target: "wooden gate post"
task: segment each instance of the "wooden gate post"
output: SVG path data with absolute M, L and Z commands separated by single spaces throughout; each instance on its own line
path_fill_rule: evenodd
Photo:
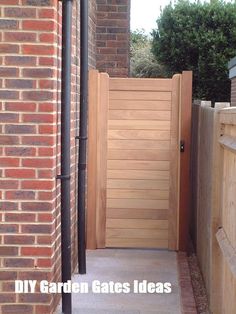
M 97 246 L 96 241 L 96 192 L 97 184 L 96 180 L 97 168 L 97 114 L 99 97 L 100 89 L 100 75 L 97 70 L 89 70 L 89 78 L 88 105 L 88 153 L 87 184 L 87 216 L 86 214 L 87 222 L 87 228 L 86 232 L 87 244 L 87 249 L 96 249 Z
M 88 132 L 88 169 L 87 192 L 87 249 L 105 248 L 106 212 L 106 175 L 107 171 L 106 167 L 107 155 L 107 124 L 108 116 L 107 118 L 109 97 L 109 76 L 105 73 L 100 73 L 96 70 L 91 70 L 89 74 L 89 102 L 88 119 L 89 123 Z
M 181 140 L 184 145 L 184 150 L 180 156 L 180 183 L 179 224 L 179 251 L 187 251 L 189 236 L 190 207 L 191 186 L 190 173 L 191 132 L 192 96 L 192 71 L 185 71 L 182 73 L 181 88 L 181 98 L 180 121 L 180 128 Z

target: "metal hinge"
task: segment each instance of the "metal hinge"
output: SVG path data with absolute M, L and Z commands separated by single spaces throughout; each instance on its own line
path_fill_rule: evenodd
M 185 150 L 185 144 L 184 140 L 181 140 L 180 143 L 180 152 L 184 152 Z

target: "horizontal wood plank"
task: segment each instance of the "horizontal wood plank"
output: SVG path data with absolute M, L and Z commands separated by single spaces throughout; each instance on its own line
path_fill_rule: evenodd
M 169 192 L 169 181 L 165 180 L 166 181 L 160 180 L 141 180 L 113 179 L 108 179 L 107 182 L 107 188 L 110 189 L 136 189 L 142 189 L 161 190 L 168 190 Z
M 115 238 L 110 238 L 106 239 L 106 247 L 133 248 L 161 248 L 168 248 L 168 241 L 166 238 L 165 240 L 161 239 L 139 239 L 135 238 L 131 239 Z
M 110 208 L 134 208 L 139 209 L 137 208 L 144 209 L 142 208 L 151 209 L 168 209 L 169 207 L 169 201 L 167 200 L 152 200 L 132 199 L 121 199 L 117 198 L 119 199 L 107 199 L 107 207 Z
M 116 99 L 119 100 L 144 100 L 164 100 L 170 101 L 171 99 L 171 92 L 169 91 L 165 92 L 147 91 L 149 92 L 144 91 L 140 90 L 142 91 L 110 91 L 110 100 Z
M 128 130 L 126 129 L 133 130 L 170 130 L 170 121 L 152 120 L 142 120 L 138 119 L 134 120 L 122 120 L 122 117 L 121 119 L 115 120 L 110 120 L 108 121 L 108 125 L 110 130 Z
M 147 78 L 143 79 L 137 78 L 111 78 L 110 81 L 110 90 L 113 91 L 113 90 L 118 91 L 116 90 L 123 91 L 125 90 L 130 91 L 141 91 L 139 90 L 148 91 L 171 91 L 172 89 L 172 80 L 170 79 L 157 79 Z
M 109 109 L 111 110 L 113 109 L 117 110 L 121 109 L 130 110 L 153 110 L 170 111 L 171 109 L 171 102 L 169 101 L 156 101 L 150 100 L 146 101 L 142 100 L 111 100 L 109 105 Z
M 108 133 L 108 139 L 112 139 L 135 140 L 170 140 L 170 131 L 168 130 L 109 130 Z
M 169 171 L 164 171 L 144 170 L 108 170 L 107 174 L 107 178 L 112 179 L 112 178 L 117 179 L 140 179 L 159 180 L 169 180 L 169 175 L 170 177 Z
M 145 189 L 141 190 L 123 189 L 108 189 L 107 192 L 107 197 L 110 198 L 119 198 L 126 199 L 124 198 L 133 199 L 142 199 L 159 200 L 157 199 L 164 200 L 168 200 L 169 198 L 169 191 L 161 190 L 155 190 Z
M 171 116 L 170 111 L 154 111 L 148 110 L 150 111 L 138 110 L 109 110 L 109 119 L 112 120 L 155 120 L 166 121 L 170 121 Z
M 107 218 L 130 219 L 139 219 L 144 220 L 142 219 L 167 220 L 168 218 L 168 210 L 160 209 L 126 209 L 118 208 L 120 209 L 114 208 L 110 208 L 108 209 L 107 210 Z
M 136 159 L 136 160 L 157 161 L 169 161 L 170 159 L 170 151 L 168 150 L 160 150 L 148 149 L 144 150 L 140 149 L 136 149 L 130 150 L 126 149 L 120 150 L 122 149 L 109 149 L 108 152 L 108 160 L 118 160 L 116 159 L 125 160 L 132 160 Z
M 148 161 L 130 160 L 108 160 L 107 165 L 107 169 L 112 170 L 126 170 L 124 169 L 131 170 L 169 170 L 170 168 L 170 162 L 168 161 Z
M 158 229 L 160 230 L 150 229 L 123 229 L 115 228 L 111 229 L 107 228 L 106 231 L 107 235 L 107 239 L 112 238 L 130 238 L 149 239 L 160 239 L 167 240 L 168 238 L 168 230 Z
M 154 229 L 167 230 L 168 228 L 168 220 L 150 220 L 132 219 L 107 219 L 107 223 L 106 226 L 107 228 L 128 229 Z
M 143 150 L 153 148 L 151 149 L 168 150 L 170 149 L 170 141 L 164 141 L 158 140 L 160 141 L 150 140 L 109 140 L 108 143 L 108 149 L 141 149 Z

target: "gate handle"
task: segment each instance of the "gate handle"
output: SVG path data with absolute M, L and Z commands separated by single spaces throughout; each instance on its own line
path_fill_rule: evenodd
M 180 151 L 182 154 L 185 150 L 185 142 L 186 141 L 182 140 L 180 142 Z

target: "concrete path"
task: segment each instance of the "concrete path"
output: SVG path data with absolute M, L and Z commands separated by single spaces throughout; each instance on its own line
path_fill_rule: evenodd
M 178 285 L 177 253 L 159 250 L 141 250 L 119 249 L 105 249 L 103 250 L 87 251 L 87 275 L 74 275 L 73 282 L 88 282 L 89 286 L 89 293 L 81 293 L 73 294 L 73 314 L 166 314 L 181 314 L 181 310 L 180 289 Z M 129 282 L 131 286 L 131 290 L 133 290 L 133 281 L 137 280 L 141 281 L 146 280 L 149 282 L 170 282 L 172 285 L 172 292 L 169 294 L 159 294 L 155 293 L 139 294 L 131 292 L 127 294 L 123 293 L 119 294 L 97 294 L 92 292 L 92 282 L 97 279 L 101 282 L 107 282 L 111 281 L 118 282 Z

